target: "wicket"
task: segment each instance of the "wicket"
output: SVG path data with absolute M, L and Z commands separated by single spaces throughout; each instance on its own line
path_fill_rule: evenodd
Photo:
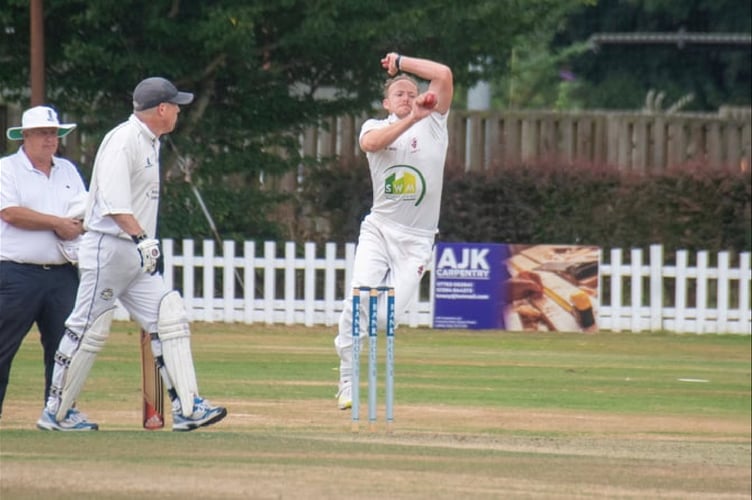
M 355 433 L 359 430 L 360 396 L 360 292 L 368 292 L 368 328 L 369 346 L 368 369 L 368 414 L 370 430 L 374 432 L 377 418 L 377 366 L 378 298 L 380 292 L 385 292 L 387 297 L 386 347 L 386 394 L 385 399 L 387 432 L 391 432 L 393 420 L 394 386 L 394 343 L 395 321 L 395 295 L 393 287 L 353 287 L 352 296 L 352 324 L 353 348 L 352 361 L 353 365 L 352 380 L 352 428 Z

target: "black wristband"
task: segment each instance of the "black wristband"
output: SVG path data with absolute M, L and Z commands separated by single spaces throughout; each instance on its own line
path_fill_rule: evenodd
M 395 61 L 395 66 L 397 70 L 397 71 L 401 71 L 400 65 L 401 57 L 403 56 L 399 55 L 398 55 Z
M 131 235 L 131 237 L 135 244 L 138 244 L 144 240 L 148 238 L 145 232 L 141 232 L 135 235 Z

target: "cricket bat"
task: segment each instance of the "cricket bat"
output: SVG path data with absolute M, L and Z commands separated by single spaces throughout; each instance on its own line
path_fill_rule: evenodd
M 152 352 L 150 335 L 141 329 L 140 341 L 141 353 L 142 379 L 142 394 L 143 398 L 142 407 L 142 420 L 143 428 L 149 430 L 155 430 L 163 428 L 165 423 L 164 408 L 164 398 L 165 394 L 163 382 L 161 377 Z

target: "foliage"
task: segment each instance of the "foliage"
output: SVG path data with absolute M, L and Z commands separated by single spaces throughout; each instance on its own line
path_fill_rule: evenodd
M 750 83 L 752 79 L 752 53 L 750 45 L 698 44 L 630 44 L 610 45 L 596 47 L 571 59 L 572 70 L 581 86 L 577 96 L 590 108 L 628 109 L 642 107 L 648 92 L 663 93 L 666 108 L 687 96 L 692 96 L 687 110 L 715 110 L 722 105 L 749 106 L 752 102 Z M 642 33 L 664 32 L 676 34 L 680 32 L 711 34 L 750 34 L 752 30 L 752 8 L 750 3 L 731 0 L 601 0 L 596 5 L 583 6 L 567 18 L 566 25 L 557 36 L 552 50 L 556 51 L 573 43 L 586 41 L 595 33 Z
M 439 239 L 443 241 L 488 241 L 535 244 L 593 244 L 605 247 L 623 248 L 644 247 L 658 243 L 669 249 L 749 251 L 752 247 L 752 221 L 749 216 L 752 203 L 752 179 L 747 172 L 713 170 L 696 166 L 687 166 L 661 174 L 629 175 L 604 166 L 547 164 L 526 164 L 501 167 L 487 174 L 468 174 L 459 169 L 449 169 L 445 178 Z M 353 206 L 369 194 L 361 176 L 331 175 L 326 179 L 326 190 L 315 189 L 303 191 L 305 199 L 319 206 L 322 216 L 329 217 L 332 233 L 327 235 L 334 241 L 355 241 L 358 232 L 345 208 Z M 349 168 L 338 166 L 340 172 L 354 171 L 363 167 L 356 165 Z M 333 193 L 349 193 L 346 197 L 337 197 Z M 368 207 L 361 203 L 364 214 Z
M 297 144 L 301 129 L 327 117 L 373 110 L 384 76 L 378 59 L 389 50 L 441 60 L 453 68 L 457 89 L 468 88 L 482 78 L 497 84 L 496 106 L 572 108 L 587 107 L 630 108 L 642 106 L 648 91 L 664 92 L 666 106 L 690 92 L 696 96 L 689 106 L 711 110 L 722 104 L 750 104 L 750 48 L 733 49 L 716 46 L 605 46 L 595 53 L 584 43 L 595 32 L 631 31 L 750 32 L 750 3 L 727 0 L 608 0 L 452 1 L 281 0 L 273 3 L 260 0 L 129 0 L 48 0 L 44 2 L 47 100 L 76 121 L 84 140 L 80 166 L 88 173 L 100 137 L 129 113 L 132 86 L 146 75 L 161 74 L 196 94 L 196 101 L 183 109 L 177 130 L 162 150 L 165 177 L 161 224 L 162 236 L 205 238 L 213 237 L 187 179 L 200 189 L 223 237 L 321 239 L 329 234 L 338 241 L 355 237 L 358 221 L 371 201 L 366 165 L 342 165 L 327 158 L 302 158 Z M 541 176 L 549 184 L 530 186 L 535 174 L 472 187 L 491 205 L 501 199 L 520 203 L 479 214 L 464 206 L 500 236 L 580 241 L 598 238 L 643 241 L 684 230 L 684 239 L 702 247 L 721 230 L 732 246 L 749 246 L 749 231 L 730 231 L 749 192 L 728 186 L 720 179 L 686 188 L 731 194 L 723 203 L 702 207 L 724 220 L 719 227 L 685 227 L 699 216 L 692 197 L 673 198 L 657 188 L 671 191 L 673 176 L 633 191 L 621 180 L 599 171 L 597 187 L 589 176 L 578 190 L 559 192 L 560 172 Z M 29 3 L 23 0 L 6 0 L 0 12 L 0 76 L 3 100 L 28 105 Z M 684 210 L 679 217 L 666 219 L 665 228 L 647 214 L 635 213 L 632 218 L 646 222 L 638 227 L 627 222 L 601 235 L 592 234 L 597 226 L 570 224 L 598 213 L 634 212 L 640 206 L 675 215 L 671 209 Z M 300 204 L 293 214 L 303 218 L 302 228 L 293 228 L 278 206 L 293 194 L 278 181 L 303 163 L 313 171 L 303 188 L 313 205 Z M 672 206 L 636 205 L 613 206 L 605 202 L 655 193 Z M 528 228 L 512 215 L 548 219 L 563 210 L 570 223 Z M 451 188 L 471 180 L 447 179 L 447 200 L 452 201 Z M 451 215 L 445 210 L 445 234 L 452 235 Z M 573 208 L 568 199 L 576 194 L 584 205 Z M 344 183 L 355 190 L 335 189 Z M 455 107 L 464 99 L 458 91 Z
M 173 79 L 180 88 L 194 91 L 197 101 L 184 108 L 173 141 L 193 167 L 192 179 L 208 191 L 221 191 L 231 180 L 279 177 L 301 163 L 296 133 L 324 117 L 370 110 L 385 76 L 378 60 L 390 50 L 443 61 L 453 68 L 457 85 L 470 86 L 477 78 L 503 72 L 513 44 L 525 42 L 527 35 L 551 30 L 568 11 L 585 0 L 532 0 L 524 3 L 487 0 L 453 1 L 281 0 L 273 3 L 263 0 L 130 0 L 48 0 L 44 3 L 47 100 L 79 124 L 79 133 L 86 135 L 83 168 L 88 172 L 101 136 L 130 112 L 132 87 L 144 77 L 157 74 Z M 7 0 L 0 12 L 0 77 L 3 100 L 28 105 L 30 35 L 29 3 L 23 0 Z M 236 211 L 230 228 L 230 218 L 219 218 L 219 230 L 257 238 L 257 225 Z M 177 159 L 171 147 L 161 150 L 168 182 L 180 182 Z M 260 184 L 252 182 L 238 190 L 267 204 L 278 198 L 262 194 Z M 271 220 L 276 207 L 259 205 L 254 215 Z M 185 193 L 182 202 L 164 204 L 165 212 L 192 202 Z M 208 227 L 195 236 L 208 235 Z M 247 230 L 235 226 L 246 222 Z
M 304 181 L 301 193 L 297 199 L 297 211 L 300 224 L 296 239 L 300 241 L 314 241 L 318 243 L 332 242 L 343 243 L 356 241 L 362 219 L 368 212 L 372 203 L 372 190 L 371 179 L 365 158 L 360 158 L 350 165 L 338 162 L 310 170 Z M 315 207 L 315 213 L 311 213 L 306 207 Z
M 655 175 L 643 180 L 637 178 L 629 179 L 625 187 L 627 197 L 624 201 L 624 212 L 629 214 L 634 230 L 642 241 L 665 241 L 673 248 L 687 248 L 693 250 L 725 250 L 748 251 L 752 248 L 752 222 L 749 217 L 752 198 L 752 184 L 749 173 L 715 171 L 692 165 L 660 175 Z
M 646 175 L 626 175 L 614 170 L 596 166 L 560 165 L 543 164 L 505 167 L 488 176 L 462 176 L 446 183 L 441 227 L 443 239 L 454 241 L 491 241 L 537 243 L 595 244 L 605 247 L 632 248 L 659 243 L 670 249 L 749 251 L 752 246 L 750 211 L 752 200 L 752 183 L 748 173 L 720 171 L 687 167 L 662 174 Z
M 532 40 L 528 43 L 515 48 L 512 52 L 508 64 L 508 72 L 493 81 L 495 93 L 494 107 L 502 109 L 547 109 L 568 110 L 584 108 L 583 100 L 579 95 L 582 84 L 569 69 L 570 61 L 577 56 L 589 50 L 589 46 L 582 42 L 560 49 L 551 50 L 549 46 L 555 33 L 550 31 L 547 36 Z
M 255 235 L 260 240 L 276 240 L 281 239 L 278 227 L 267 219 L 266 210 L 277 203 L 276 195 L 259 190 L 255 196 L 248 196 L 248 191 L 243 183 L 222 185 L 210 184 L 196 188 L 201 199 L 207 207 L 211 207 L 210 216 L 216 227 L 221 228 L 220 237 L 224 240 L 243 241 L 249 233 Z M 165 208 L 159 220 L 159 236 L 180 239 L 186 238 L 198 240 L 216 238 L 209 230 L 207 218 L 203 212 L 198 198 L 190 185 L 183 183 L 167 183 L 163 190 L 161 202 Z

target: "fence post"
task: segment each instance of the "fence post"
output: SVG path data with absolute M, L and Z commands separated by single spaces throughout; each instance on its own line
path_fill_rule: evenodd
M 484 149 L 485 139 L 485 132 L 484 125 L 485 121 L 482 115 L 477 113 L 468 116 L 467 133 L 467 140 L 469 145 L 467 150 L 468 154 L 466 171 L 473 171 L 477 172 L 483 170 Z
M 538 127 L 539 125 L 537 118 L 533 117 L 522 118 L 521 133 L 521 152 L 520 159 L 524 162 L 535 159 L 538 155 L 538 151 L 540 136 Z
M 284 324 L 289 325 L 294 324 L 295 308 L 295 300 L 296 282 L 295 278 L 296 258 L 296 243 L 287 241 L 285 245 L 284 278 Z
M 749 328 L 752 315 L 752 310 L 749 306 L 750 302 L 750 252 L 744 252 L 739 255 L 739 300 L 740 322 L 741 328 L 747 328 L 746 333 L 750 334 Z
M 234 322 L 235 284 L 235 241 L 228 240 L 223 242 L 223 294 L 223 322 Z
M 696 268 L 697 272 L 696 279 L 696 301 L 695 305 L 696 313 L 696 318 L 695 333 L 705 333 L 705 322 L 707 315 L 708 301 L 707 297 L 708 281 L 708 251 L 700 251 L 697 253 Z
M 633 134 L 631 162 L 630 165 L 630 171 L 637 172 L 644 174 L 647 170 L 649 158 L 649 153 L 650 141 L 648 120 L 643 116 L 639 116 L 634 119 L 632 134 Z
M 724 165 L 726 165 L 721 146 L 721 124 L 715 120 L 706 125 L 706 148 L 707 160 L 711 168 L 719 168 Z
M 166 287 L 171 290 L 175 288 L 174 285 L 174 242 L 172 239 L 165 239 L 161 241 L 163 258 L 162 257 L 163 268 L 163 277 Z
M 649 159 L 650 163 L 650 167 L 648 170 L 654 173 L 657 173 L 665 170 L 666 166 L 666 142 L 667 140 L 666 125 L 665 119 L 661 116 L 656 116 L 653 122 L 652 129 L 652 153 Z
M 716 331 L 725 331 L 727 327 L 728 321 L 729 293 L 729 253 L 724 251 L 718 254 L 717 296 L 716 306 L 717 310 Z
M 195 265 L 194 258 L 194 239 L 184 239 L 182 242 L 183 256 L 183 300 L 190 320 L 196 319 L 194 313 L 194 299 L 195 295 L 194 272 Z
M 269 325 L 274 324 L 274 308 L 276 297 L 276 271 L 275 267 L 276 255 L 276 243 L 273 241 L 265 241 L 264 246 L 263 268 L 264 270 L 264 289 L 263 293 L 264 303 L 264 315 L 265 323 Z
M 255 264 L 256 246 L 254 241 L 244 241 L 243 264 L 244 268 L 243 277 L 244 282 L 243 301 L 244 306 L 243 319 L 244 322 L 250 324 L 254 322 L 255 304 L 255 295 L 256 281 Z
M 622 249 L 612 249 L 610 254 L 611 266 L 611 287 L 610 294 L 611 298 L 612 320 L 612 328 L 618 331 L 622 329 L 621 325 L 622 309 Z
M 305 264 L 304 275 L 304 324 L 309 327 L 315 325 L 314 316 L 314 308 L 316 285 L 315 281 L 316 277 L 316 245 L 312 242 L 306 242 L 304 249 L 304 260 Z
M 334 318 L 335 313 L 336 269 L 336 252 L 337 254 L 336 244 L 331 242 L 326 244 L 325 249 L 325 267 L 324 271 L 325 279 L 324 294 L 325 308 L 325 318 Z
M 203 245 L 202 267 L 203 269 L 203 299 L 204 303 L 203 314 L 203 320 L 209 322 L 214 322 L 214 289 L 215 285 L 214 278 L 214 263 L 215 249 L 214 240 L 204 240 Z
M 662 273 L 664 258 L 662 245 L 651 245 L 650 250 L 650 320 L 650 331 L 657 331 L 664 328 L 663 321 L 664 294 Z
M 678 250 L 676 254 L 675 281 L 675 326 L 674 330 L 678 332 L 683 333 L 687 331 L 686 323 L 687 291 L 687 283 L 688 279 L 687 272 L 688 254 L 686 250 Z
M 630 256 L 630 286 L 631 290 L 630 301 L 630 330 L 634 332 L 639 332 L 643 330 L 641 323 L 641 302 L 643 290 L 642 287 L 642 249 L 638 248 L 632 248 Z

